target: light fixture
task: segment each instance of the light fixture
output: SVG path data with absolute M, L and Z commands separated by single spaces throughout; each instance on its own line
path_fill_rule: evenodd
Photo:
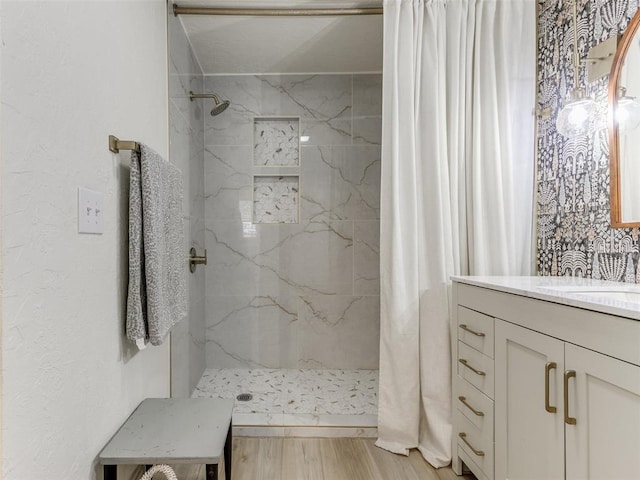
M 620 87 L 615 114 L 615 118 L 618 125 L 619 133 L 625 134 L 636 129 L 640 124 L 640 103 L 636 97 L 627 96 L 625 87 Z
M 591 133 L 595 130 L 598 111 L 597 103 L 591 98 L 586 95 L 585 89 L 578 86 L 579 68 L 581 63 L 579 58 L 577 32 L 578 27 L 577 16 L 577 0 L 574 0 L 573 7 L 573 14 L 574 54 L 574 85 L 564 105 L 558 114 L 556 121 L 556 129 L 563 136 L 567 138 L 574 138 Z

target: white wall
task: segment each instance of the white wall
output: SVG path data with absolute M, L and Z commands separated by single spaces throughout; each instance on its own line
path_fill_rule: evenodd
M 127 265 L 126 193 L 128 184 L 128 152 L 113 156 L 106 147 L 109 134 L 146 143 L 164 155 L 168 154 L 167 113 L 166 7 L 164 1 L 0 1 L 3 45 L 1 55 L 2 143 L 1 147 L 3 300 L 3 472 L 5 480 L 54 479 L 67 480 L 92 478 L 97 470 L 94 457 L 135 406 L 145 397 L 169 395 L 169 350 L 167 344 L 137 352 L 129 346 L 123 336 Z M 79 185 L 104 192 L 106 224 L 103 236 L 77 234 L 77 189 Z

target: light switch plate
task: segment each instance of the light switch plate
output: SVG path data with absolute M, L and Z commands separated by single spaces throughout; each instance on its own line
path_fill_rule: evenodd
M 78 233 L 101 234 L 104 232 L 104 193 L 80 187 L 78 189 Z

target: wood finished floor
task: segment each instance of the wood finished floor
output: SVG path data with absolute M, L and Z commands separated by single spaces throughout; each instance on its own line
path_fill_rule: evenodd
M 374 439 L 341 438 L 322 439 L 318 438 L 276 438 L 235 437 L 233 441 L 233 453 L 232 480 L 475 480 L 471 475 L 459 477 L 448 467 L 435 469 L 428 464 L 417 451 L 413 450 L 408 457 L 393 454 L 374 446 Z M 178 465 L 174 467 L 179 480 L 205 480 L 204 466 L 190 466 Z M 164 480 L 164 475 L 158 474 L 153 479 Z M 223 467 L 219 479 L 224 479 Z

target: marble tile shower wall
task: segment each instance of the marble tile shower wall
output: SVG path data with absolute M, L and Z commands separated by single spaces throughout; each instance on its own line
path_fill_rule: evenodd
M 540 5 L 538 21 L 538 101 L 541 108 L 550 107 L 554 113 L 552 118 L 538 120 L 537 195 L 537 262 L 539 275 L 568 275 L 640 283 L 639 246 L 640 229 L 611 229 L 610 224 L 608 137 L 604 121 L 600 130 L 591 137 L 566 140 L 555 131 L 555 117 L 573 83 L 574 70 L 572 66 L 573 44 L 572 2 L 557 0 L 546 0 Z M 638 0 L 578 0 L 578 31 L 580 57 L 585 58 L 590 47 L 625 30 L 629 20 L 638 9 Z M 602 105 L 606 105 L 608 81 L 607 78 L 587 85 L 587 89 Z M 585 85 L 586 81 L 583 75 L 579 83 Z
M 379 227 L 381 114 L 381 75 L 267 75 L 263 76 L 205 76 L 205 89 L 231 101 L 231 106 L 223 115 L 205 118 L 205 209 L 206 241 L 210 262 L 206 272 L 206 359 L 209 368 L 313 368 L 378 369 L 379 335 Z M 275 209 L 276 201 L 254 211 L 254 186 L 259 195 L 285 188 L 290 201 L 299 201 L 297 223 L 260 223 L 265 210 Z M 254 159 L 254 151 L 270 149 L 255 138 L 256 119 L 273 131 L 272 118 L 286 118 L 281 136 L 287 145 L 282 160 Z M 300 128 L 299 163 L 291 159 L 290 150 L 295 150 L 288 133 Z
M 189 43 L 178 18 L 171 15 L 169 19 L 169 79 L 170 159 L 182 170 L 184 189 L 183 221 L 185 232 L 185 257 L 190 247 L 195 246 L 200 253 L 204 247 L 204 174 L 203 170 L 204 142 L 204 116 L 201 102 L 190 102 L 188 95 L 190 90 L 199 91 L 203 90 L 203 76 L 200 68 L 192 53 Z M 173 328 L 171 336 L 171 392 L 173 397 L 189 397 L 196 386 L 205 368 L 205 278 L 203 269 L 199 268 L 195 274 L 189 274 L 188 280 L 189 304 L 188 317 Z

